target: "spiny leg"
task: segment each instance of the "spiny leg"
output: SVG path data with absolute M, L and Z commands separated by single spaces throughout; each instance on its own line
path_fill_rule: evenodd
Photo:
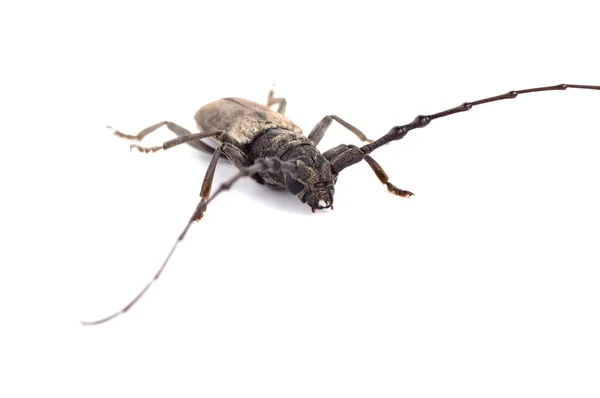
M 486 98 L 472 102 L 466 102 L 456 107 L 430 115 L 419 115 L 410 123 L 400 126 L 393 127 L 389 132 L 380 138 L 369 144 L 365 145 L 360 148 L 348 145 L 345 151 L 339 150 L 342 146 L 331 149 L 337 151 L 336 156 L 332 161 L 332 168 L 338 173 L 345 168 L 357 163 L 363 160 L 367 154 L 392 141 L 400 140 L 410 131 L 417 128 L 422 128 L 428 125 L 432 120 L 437 119 L 457 113 L 468 111 L 475 106 L 496 101 L 515 98 L 520 94 L 525 94 L 535 92 L 562 90 L 569 88 L 597 90 L 600 90 L 600 86 L 568 84 L 560 84 L 558 85 L 512 91 L 504 94 Z
M 183 230 L 178 237 L 167 256 L 155 275 L 137 295 L 127 305 L 117 312 L 99 320 L 93 321 L 81 321 L 83 326 L 96 325 L 109 321 L 126 312 L 137 303 L 140 299 L 148 290 L 154 282 L 158 279 L 165 268 L 178 245 L 184 238 L 191 225 L 205 211 L 208 204 L 218 195 L 223 191 L 230 189 L 233 184 L 240 178 L 262 172 L 287 172 L 299 178 L 307 178 L 309 172 L 306 165 L 299 161 L 282 161 L 276 158 L 262 158 L 256 160 L 253 165 L 240 169 L 233 177 L 221 184 L 212 196 L 207 201 L 202 198 Z
M 274 95 L 274 88 L 269 91 L 267 102 L 267 107 L 270 107 L 276 104 L 279 104 L 277 111 L 279 113 L 283 115 L 285 114 L 287 103 L 286 99 L 282 97 L 280 98 L 275 98 Z
M 363 142 L 373 142 L 373 140 L 369 139 L 357 128 L 335 115 L 328 115 L 323 118 L 313 129 L 309 135 L 308 138 L 317 146 L 323 137 L 325 133 L 330 126 L 334 120 L 353 133 Z
M 125 134 L 109 126 L 107 127 L 114 130 L 114 134 L 120 137 L 128 139 L 136 140 L 140 141 L 149 134 L 161 127 L 166 125 L 169 130 L 173 132 L 180 137 L 194 135 L 186 129 L 172 122 L 167 121 L 163 121 L 151 126 L 146 128 L 141 131 L 136 135 Z M 188 143 L 197 149 L 211 153 L 212 153 L 216 150 L 213 147 L 201 141 L 193 141 Z
M 130 149 L 136 149 L 141 152 L 147 153 L 151 152 L 155 152 L 159 150 L 166 150 L 175 146 L 185 143 L 197 142 L 201 142 L 200 139 L 216 136 L 223 134 L 222 130 L 212 131 L 213 132 L 203 133 L 205 132 L 193 134 L 183 136 L 164 142 L 162 146 L 150 147 L 143 147 L 139 145 L 135 144 L 130 145 Z M 216 150 L 211 147 L 211 148 L 212 154 Z

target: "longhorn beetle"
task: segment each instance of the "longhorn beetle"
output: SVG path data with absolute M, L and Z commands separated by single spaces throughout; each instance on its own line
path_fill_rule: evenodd
M 178 244 L 182 241 L 193 222 L 201 219 L 209 203 L 222 192 L 228 189 L 240 178 L 248 176 L 270 188 L 285 188 L 313 210 L 333 208 L 334 187 L 340 172 L 348 167 L 365 160 L 380 181 L 395 195 L 409 197 L 414 194 L 409 191 L 400 189 L 391 183 L 385 171 L 370 155 L 373 151 L 390 142 L 402 139 L 409 131 L 427 126 L 432 120 L 469 110 L 475 106 L 496 101 L 515 98 L 520 94 L 545 91 L 564 90 L 568 88 L 600 90 L 600 86 L 568 84 L 557 85 L 519 90 L 471 102 L 465 102 L 456 107 L 429 115 L 419 115 L 410 123 L 394 127 L 386 134 L 374 141 L 367 138 L 361 131 L 338 116 L 333 115 L 325 116 L 305 138 L 298 126 L 284 116 L 287 103 L 284 98 L 275 98 L 273 89 L 269 93 L 266 107 L 248 100 L 236 98 L 225 98 L 211 103 L 199 109 L 194 116 L 200 133 L 193 134 L 177 124 L 166 121 L 155 124 L 141 131 L 136 135 L 127 135 L 115 129 L 114 134 L 127 139 L 140 140 L 164 125 L 179 137 L 156 147 L 144 147 L 134 144 L 129 147 L 146 153 L 169 149 L 180 144 L 187 143 L 212 155 L 200 192 L 201 200 L 153 279 L 121 310 L 105 318 L 90 322 L 82 321 L 82 325 L 98 325 L 128 311 L 145 293 L 161 274 Z M 354 134 L 362 141 L 368 143 L 360 147 L 342 144 L 321 153 L 316 147 L 334 120 Z M 210 193 L 218 159 L 224 156 L 240 170 L 233 177 L 221 184 L 211 197 Z M 216 147 L 211 146 L 201 140 L 210 137 L 216 142 Z M 278 105 L 277 113 L 270 109 L 274 105 Z

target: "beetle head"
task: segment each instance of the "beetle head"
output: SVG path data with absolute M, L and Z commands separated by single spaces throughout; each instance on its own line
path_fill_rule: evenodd
M 307 203 L 313 210 L 330 208 L 333 204 L 334 186 L 338 176 L 333 173 L 330 163 L 317 151 L 304 150 L 300 157 L 295 158 L 308 166 L 302 169 L 302 173 L 293 174 L 285 174 L 285 179 L 286 186 L 289 192 L 297 196 L 303 203 Z

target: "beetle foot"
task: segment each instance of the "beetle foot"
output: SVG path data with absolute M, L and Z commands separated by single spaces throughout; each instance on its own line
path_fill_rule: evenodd
M 140 140 L 140 139 L 137 135 L 133 135 L 125 134 L 114 128 L 110 126 L 107 126 L 107 128 L 113 130 L 113 134 L 119 137 L 132 140 Z
M 200 222 L 204 216 L 204 211 L 199 211 L 197 210 L 193 215 L 190 220 L 191 221 Z
M 206 210 L 206 205 L 207 201 L 203 198 L 202 198 L 195 211 L 191 218 L 191 221 L 194 221 L 199 222 L 203 217 Z
M 134 148 L 136 149 L 140 152 L 147 153 L 151 152 L 155 152 L 164 148 L 162 146 L 152 147 L 143 147 L 139 145 L 133 144 L 131 144 L 130 147 L 130 153 Z
M 405 190 L 400 189 L 395 186 L 391 183 L 387 182 L 386 184 L 388 191 L 398 196 L 405 197 L 403 198 L 408 198 L 415 195 L 412 192 Z

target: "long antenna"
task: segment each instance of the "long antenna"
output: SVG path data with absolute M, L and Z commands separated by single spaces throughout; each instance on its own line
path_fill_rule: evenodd
M 393 127 L 388 133 L 373 142 L 361 147 L 360 150 L 363 154 L 369 154 L 376 149 L 392 141 L 401 139 L 410 131 L 417 128 L 422 128 L 426 126 L 433 120 L 448 116 L 454 114 L 468 111 L 476 106 L 501 100 L 516 98 L 518 95 L 539 92 L 561 90 L 566 90 L 566 88 L 596 90 L 600 90 L 600 86 L 594 85 L 564 84 L 557 85 L 510 91 L 504 94 L 486 98 L 471 102 L 465 102 L 460 105 L 434 114 L 426 115 L 419 115 L 410 123 L 400 126 Z M 342 167 L 338 167 L 338 171 L 350 165 L 342 165 Z
M 158 279 L 168 263 L 172 255 L 180 242 L 184 239 L 185 235 L 195 219 L 191 219 L 186 226 L 175 242 L 166 258 L 157 272 L 154 276 L 146 285 L 136 296 L 133 300 L 132 300 L 123 308 L 119 311 L 113 314 L 99 320 L 93 321 L 81 321 L 81 324 L 85 326 L 96 325 L 101 324 L 108 321 L 113 319 L 118 316 L 126 312 L 144 295 L 154 282 Z
M 252 175 L 259 172 L 274 172 L 285 171 L 292 174 L 307 173 L 306 166 L 301 162 L 282 161 L 276 158 L 262 158 L 256 160 L 254 165 L 240 169 L 233 177 L 221 184 L 211 197 L 207 200 L 202 199 L 198 204 L 192 216 L 172 247 L 169 253 L 154 276 L 138 294 L 124 307 L 120 310 L 104 318 L 94 321 L 81 321 L 81 324 L 85 326 L 98 325 L 109 321 L 126 312 L 138 302 L 160 276 L 178 245 L 184 238 L 194 221 L 199 221 L 207 206 L 212 200 L 222 192 L 229 189 L 236 181 L 243 177 Z

